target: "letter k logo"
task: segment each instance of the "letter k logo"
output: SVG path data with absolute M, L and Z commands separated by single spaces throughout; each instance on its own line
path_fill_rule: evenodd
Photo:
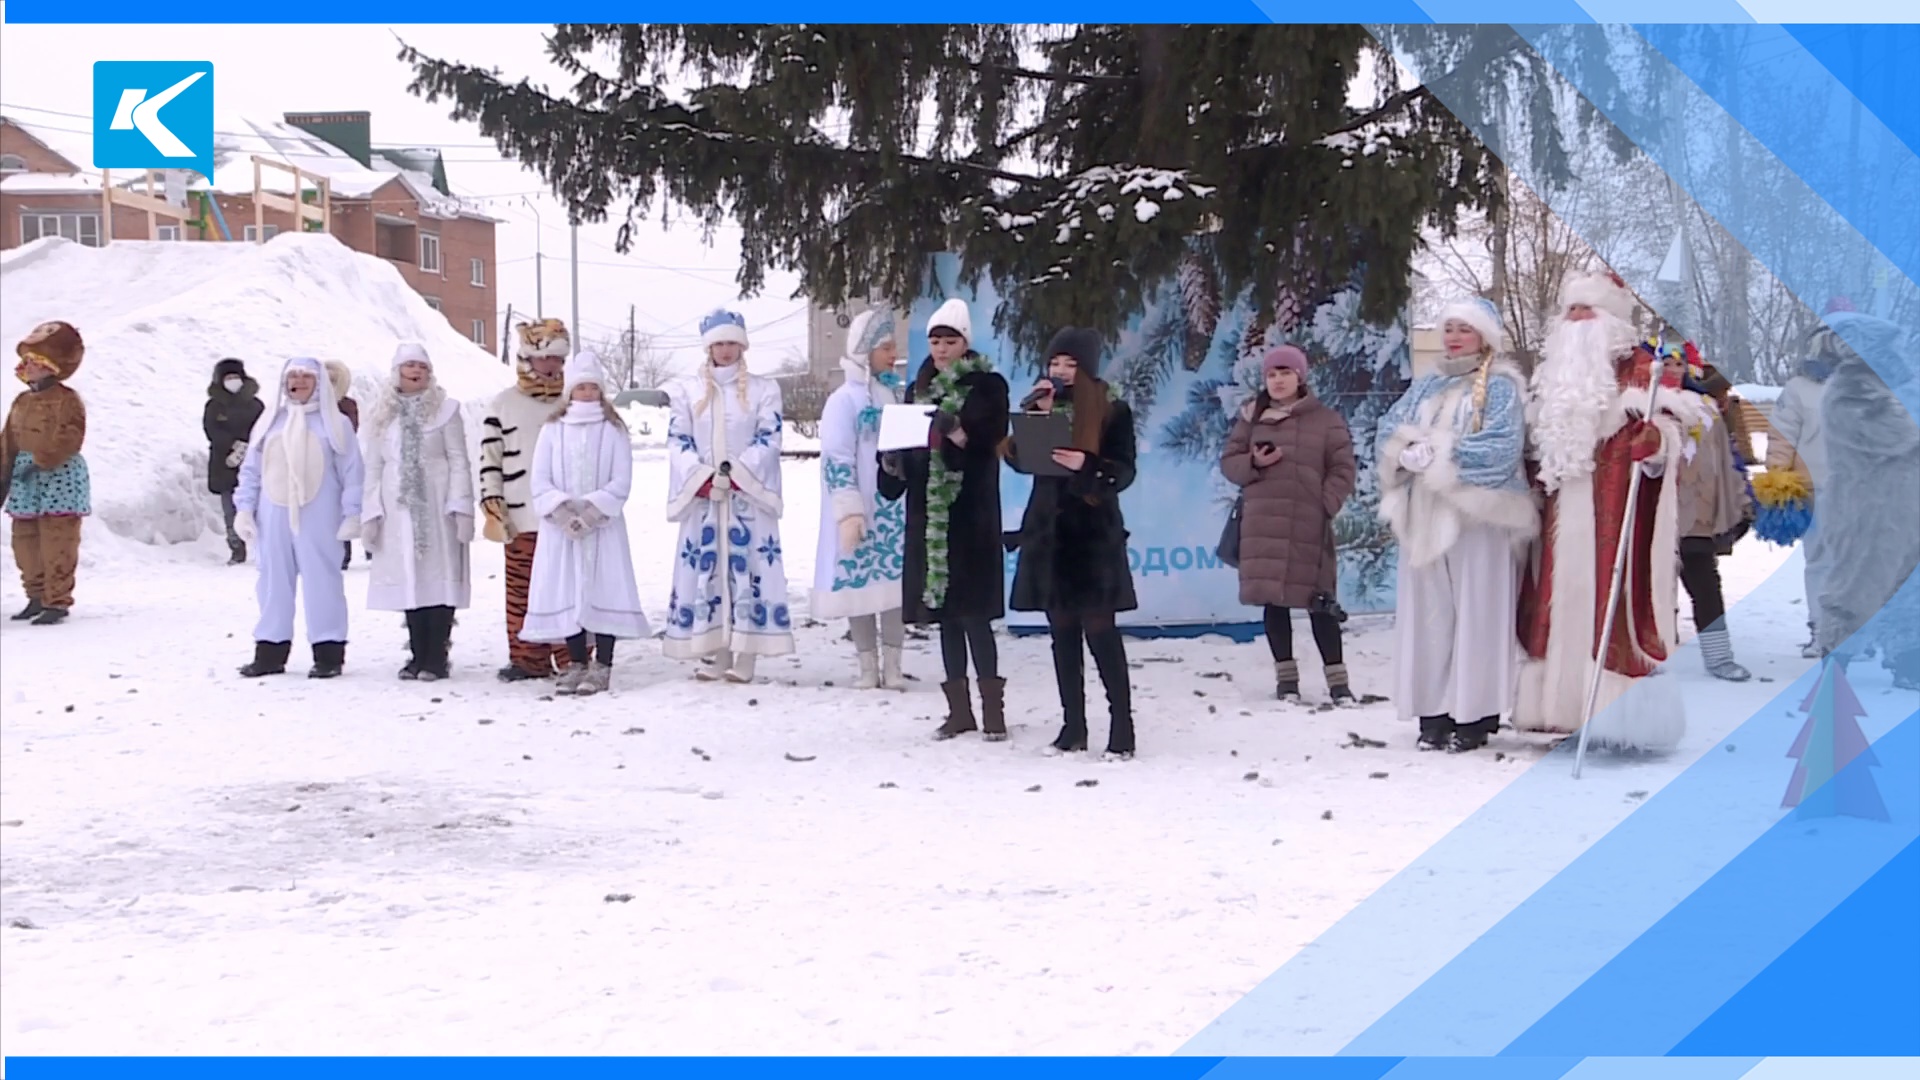
M 164 125 L 159 115 L 162 109 L 192 85 L 204 77 L 207 72 L 195 72 L 150 99 L 145 99 L 145 88 L 128 88 L 124 90 L 110 126 L 113 131 L 136 130 L 145 136 L 161 154 L 173 158 L 193 156 L 193 151 Z
M 94 165 L 100 169 L 167 170 L 191 169 L 210 179 L 214 164 L 213 101 L 213 64 L 203 61 L 101 61 L 94 63 Z

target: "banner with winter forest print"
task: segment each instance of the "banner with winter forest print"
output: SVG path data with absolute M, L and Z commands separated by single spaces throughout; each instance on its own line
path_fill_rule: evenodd
M 1259 611 L 1239 603 L 1237 571 L 1219 562 L 1215 548 L 1238 490 L 1219 473 L 1218 460 L 1237 411 L 1261 385 L 1260 357 L 1270 346 L 1288 341 L 1302 347 L 1314 361 L 1309 381 L 1315 394 L 1344 415 L 1352 432 L 1359 469 L 1356 491 L 1336 520 L 1341 604 L 1354 614 L 1391 612 L 1394 602 L 1395 553 L 1390 530 L 1377 515 L 1379 495 L 1370 452 L 1377 420 L 1407 386 L 1411 358 L 1404 320 L 1383 328 L 1358 318 L 1359 288 L 1352 282 L 1328 295 L 1281 304 L 1275 323 L 1261 326 L 1251 298 L 1225 299 L 1197 259 L 1157 291 L 1109 347 L 1101 369 L 1134 410 L 1139 455 L 1137 480 L 1121 499 L 1129 531 L 1129 556 L 1141 607 L 1119 619 L 1123 626 L 1151 634 L 1227 633 L 1246 640 L 1259 631 Z M 935 256 L 928 290 L 912 309 L 909 349 L 914 371 L 928 353 L 925 322 L 943 301 L 958 296 L 969 304 L 976 347 L 1008 379 L 1016 403 L 1041 375 L 1042 357 L 1021 354 L 993 328 L 1003 295 L 990 280 L 962 281 L 957 256 Z M 1002 477 L 1004 528 L 1018 527 L 1032 481 L 1008 469 Z M 1045 628 L 1043 615 L 1009 611 L 1008 624 L 1013 629 Z M 1009 589 L 1016 562 L 1010 557 L 1005 568 Z

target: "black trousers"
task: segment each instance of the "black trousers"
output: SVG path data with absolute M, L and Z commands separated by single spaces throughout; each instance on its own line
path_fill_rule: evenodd
M 939 623 L 941 653 L 946 680 L 950 682 L 964 681 L 968 676 L 968 657 L 970 652 L 976 673 L 981 680 L 997 679 L 997 647 L 989 619 L 982 617 L 947 617 Z
M 1264 608 L 1264 627 L 1271 654 L 1275 662 L 1293 659 L 1293 634 L 1290 608 L 1269 605 Z M 1331 613 L 1309 612 L 1310 629 L 1323 663 L 1328 665 L 1343 663 L 1342 635 L 1338 619 Z
M 1705 632 L 1723 621 L 1725 610 L 1725 602 L 1717 563 L 1718 557 L 1713 538 L 1684 538 L 1680 543 L 1680 579 L 1691 600 L 1696 632 Z
M 1065 734 L 1085 741 L 1086 717 L 1084 690 L 1084 651 L 1091 651 L 1108 698 L 1110 717 L 1109 752 L 1134 753 L 1135 735 L 1131 707 L 1130 678 L 1123 638 L 1116 625 L 1114 612 L 1049 612 L 1048 619 L 1056 677 L 1063 710 Z
M 584 630 L 567 638 L 566 645 L 570 660 L 575 665 L 585 665 L 589 659 L 589 644 L 588 635 Z M 614 651 L 615 639 L 611 634 L 595 634 L 592 639 L 594 657 L 602 667 L 611 666 Z

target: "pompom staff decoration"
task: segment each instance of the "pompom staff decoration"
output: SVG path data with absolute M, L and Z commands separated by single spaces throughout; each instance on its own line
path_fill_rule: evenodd
M 1764 471 L 1750 479 L 1757 508 L 1753 531 L 1764 541 L 1781 547 L 1792 546 L 1806 534 L 1812 523 L 1812 490 L 1804 477 L 1792 470 Z

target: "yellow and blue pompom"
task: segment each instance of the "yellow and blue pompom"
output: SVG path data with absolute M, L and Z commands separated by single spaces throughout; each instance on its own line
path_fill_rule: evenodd
M 1778 546 L 1791 546 L 1803 537 L 1812 523 L 1812 491 L 1805 478 L 1794 471 L 1765 471 L 1750 479 L 1757 507 L 1754 531 L 1761 539 Z

